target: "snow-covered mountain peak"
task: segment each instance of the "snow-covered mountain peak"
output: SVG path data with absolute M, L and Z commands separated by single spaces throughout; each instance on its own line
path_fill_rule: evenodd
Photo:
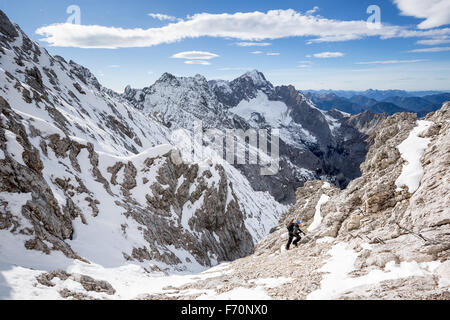
M 222 127 L 224 123 L 228 123 L 226 126 L 230 127 L 229 121 L 231 117 L 226 110 L 218 100 L 205 77 L 201 75 L 196 75 L 193 77 L 178 77 L 168 73 L 164 73 L 153 85 L 142 89 L 134 89 L 128 88 L 125 92 L 123 96 L 138 109 L 151 114 L 155 114 L 162 119 L 163 123 L 172 130 L 182 128 L 191 129 L 196 121 L 202 121 L 205 127 Z
M 255 90 L 261 90 L 266 92 L 264 93 L 270 93 L 267 91 L 273 90 L 273 86 L 266 78 L 263 73 L 257 70 L 253 70 L 248 72 L 247 72 L 242 75 L 231 82 L 231 86 L 236 88 L 240 86 L 245 88 L 248 92 L 248 94 Z
M 195 80 L 199 82 L 203 82 L 207 83 L 208 82 L 207 80 L 205 76 L 204 78 L 204 76 L 200 74 L 196 74 L 194 77 Z
M 208 82 L 204 76 L 199 74 L 196 74 L 196 75 L 192 77 L 188 77 L 176 76 L 170 73 L 166 72 L 161 75 L 161 76 L 155 83 L 154 85 L 180 86 L 186 86 L 190 87 L 191 86 L 200 85 L 207 86 Z
M 236 107 L 243 99 L 248 101 L 254 99 L 258 96 L 258 92 L 261 91 L 266 94 L 270 98 L 275 98 L 274 87 L 266 78 L 263 73 L 256 70 L 252 70 L 231 81 L 215 80 L 209 82 L 212 90 L 221 102 L 228 107 Z
M 247 72 L 239 77 L 241 79 L 249 79 L 257 86 L 265 86 L 270 84 L 271 86 L 270 82 L 267 81 L 263 73 L 255 69 L 256 70 L 254 70 Z
M 179 85 L 178 78 L 174 75 L 170 73 L 166 72 L 161 75 L 161 77 L 154 83 L 165 83 L 175 85 Z
M 126 95 L 131 92 L 132 88 L 131 89 L 131 85 L 127 85 L 124 90 L 124 95 Z

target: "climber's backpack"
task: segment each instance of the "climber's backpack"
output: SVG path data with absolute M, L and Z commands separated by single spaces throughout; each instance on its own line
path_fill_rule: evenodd
M 294 229 L 295 224 L 291 222 L 291 224 L 290 222 L 287 226 L 287 230 L 291 233 L 295 230 Z

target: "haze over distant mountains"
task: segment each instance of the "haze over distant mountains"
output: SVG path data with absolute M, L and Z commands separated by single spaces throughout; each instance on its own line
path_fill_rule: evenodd
M 396 89 L 387 90 L 369 89 L 364 91 L 348 90 L 325 90 L 327 89 L 319 90 L 305 90 L 300 91 L 305 92 L 318 94 L 329 93 L 333 93 L 340 97 L 349 98 L 360 95 L 377 100 L 382 100 L 387 98 L 396 96 L 405 97 L 422 97 L 430 95 L 440 94 L 445 93 L 449 93 L 450 91 L 437 91 L 433 90 L 421 91 L 417 91 L 395 90 Z
M 320 108 L 324 110 L 337 109 L 352 114 L 356 114 L 368 110 L 378 113 L 387 113 L 391 115 L 398 112 L 414 112 L 420 117 L 424 116 L 430 112 L 435 111 L 440 108 L 443 102 L 450 100 L 450 93 L 441 91 L 420 91 L 388 90 L 378 90 L 371 89 L 364 91 L 323 90 L 306 90 L 302 92 Z

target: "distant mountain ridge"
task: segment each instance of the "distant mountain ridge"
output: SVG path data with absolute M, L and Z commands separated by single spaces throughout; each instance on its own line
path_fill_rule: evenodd
M 364 91 L 348 90 L 334 90 L 330 89 L 314 90 L 306 89 L 301 91 L 305 93 L 319 94 L 328 93 L 333 93 L 338 96 L 349 99 L 353 97 L 358 95 L 377 100 L 382 100 L 387 98 L 396 96 L 405 97 L 422 97 L 430 95 L 440 94 L 445 93 L 449 93 L 450 90 L 442 91 L 435 90 L 417 91 L 395 90 L 387 90 L 369 89 Z
M 363 92 L 353 91 L 344 91 L 322 90 L 318 91 L 308 90 L 303 93 L 318 106 L 324 110 L 335 109 L 352 114 L 356 114 L 368 110 L 378 113 L 387 113 L 391 115 L 398 112 L 414 112 L 420 117 L 424 116 L 428 113 L 438 110 L 444 102 L 450 101 L 450 93 L 435 91 L 427 91 L 409 92 L 401 90 L 374 90 L 370 89 Z

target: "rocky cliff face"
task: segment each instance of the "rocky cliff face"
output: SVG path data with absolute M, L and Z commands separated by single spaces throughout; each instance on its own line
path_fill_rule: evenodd
M 385 120 L 389 116 L 384 113 L 375 113 L 371 111 L 363 111 L 365 112 L 349 117 L 346 121 L 359 131 L 369 136 L 371 136 L 377 128 L 381 122 Z
M 205 291 L 216 290 L 205 295 L 212 297 L 223 297 L 237 291 L 262 292 L 269 298 L 284 299 L 449 299 L 450 273 L 450 213 L 449 209 L 450 171 L 450 101 L 438 111 L 429 115 L 423 120 L 417 120 L 415 114 L 396 114 L 383 121 L 371 137 L 371 145 L 365 161 L 361 166 L 362 176 L 352 181 L 344 191 L 322 181 L 310 181 L 297 190 L 297 202 L 281 220 L 279 226 L 258 244 L 254 254 L 223 267 L 224 275 L 176 288 L 181 295 L 194 288 Z M 293 247 L 289 252 L 284 249 L 287 238 L 286 226 L 287 222 L 300 218 L 305 224 L 303 230 L 307 233 L 298 248 Z M 402 179 L 416 159 L 419 165 L 409 179 Z M 215 289 L 215 284 L 224 282 L 226 277 L 227 281 L 221 288 Z M 412 141 L 412 145 L 405 151 L 402 146 Z M 192 299 L 203 295 L 188 295 Z M 158 298 L 166 298 L 161 293 Z
M 167 124 L 167 119 L 138 110 L 119 95 L 103 87 L 89 70 L 72 61 L 68 62 L 61 57 L 54 57 L 29 38 L 0 11 L 0 258 L 1 269 L 17 265 L 32 268 L 42 267 L 42 261 L 48 261 L 43 270 L 52 271 L 60 260 L 69 263 L 75 259 L 82 262 L 114 267 L 133 263 L 149 270 L 196 270 L 248 255 L 253 252 L 255 243 L 269 231 L 285 208 L 269 195 L 254 191 L 245 177 L 224 161 L 213 157 L 195 162 L 174 146 L 172 131 Z M 43 254 L 37 265 L 32 258 Z

